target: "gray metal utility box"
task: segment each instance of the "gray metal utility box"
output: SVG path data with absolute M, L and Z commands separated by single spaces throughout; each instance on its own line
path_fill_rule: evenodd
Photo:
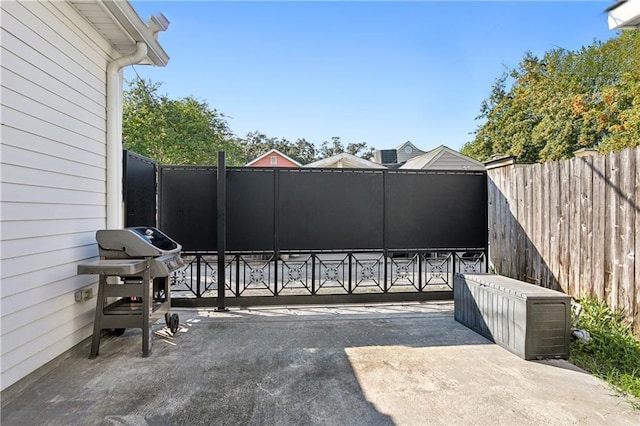
M 548 358 L 567 358 L 569 354 L 571 298 L 563 293 L 502 276 L 487 274 L 468 274 L 456 273 L 454 280 L 454 313 L 457 321 L 526 360 Z

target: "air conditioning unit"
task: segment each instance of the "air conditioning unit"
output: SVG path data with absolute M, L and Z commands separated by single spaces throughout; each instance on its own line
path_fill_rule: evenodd
M 468 274 L 456 273 L 454 280 L 454 314 L 457 321 L 524 359 L 568 358 L 571 327 L 570 320 L 571 298 L 563 293 L 502 276 L 489 274 Z
M 381 164 L 392 164 L 397 162 L 397 152 L 394 148 L 390 150 L 376 150 L 374 153 L 374 162 Z

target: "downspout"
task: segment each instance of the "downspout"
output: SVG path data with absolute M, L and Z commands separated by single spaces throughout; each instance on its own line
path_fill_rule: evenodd
M 133 54 L 120 57 L 109 63 L 107 69 L 106 124 L 106 221 L 107 229 L 119 229 L 123 227 L 123 203 L 122 196 L 123 192 L 122 183 L 122 119 L 121 96 L 122 91 L 121 78 L 121 70 L 127 66 L 137 64 L 146 57 L 148 49 L 146 43 L 138 41 L 136 45 L 136 50 Z

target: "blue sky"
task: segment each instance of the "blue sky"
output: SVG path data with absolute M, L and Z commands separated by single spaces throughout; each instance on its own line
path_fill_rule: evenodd
M 515 68 L 527 50 L 541 56 L 545 51 L 558 47 L 575 50 L 596 40 L 604 41 L 617 34 L 608 30 L 605 9 L 612 1 L 562 1 L 334 2 L 212 2 L 132 1 L 133 6 L 145 21 L 152 14 L 163 13 L 171 23 L 167 31 L 159 35 L 159 40 L 171 58 L 167 68 L 136 66 L 135 71 L 143 78 L 163 83 L 161 91 L 173 98 L 194 95 L 228 116 L 229 127 L 239 136 L 255 131 L 292 140 L 304 138 L 317 145 L 337 135 L 346 143 L 363 141 L 378 149 L 393 148 L 408 140 L 424 151 L 444 144 L 456 150 L 472 139 L 481 102 L 489 95 L 491 86 L 506 67 Z M 127 79 L 135 77 L 134 71 L 130 67 L 124 72 Z

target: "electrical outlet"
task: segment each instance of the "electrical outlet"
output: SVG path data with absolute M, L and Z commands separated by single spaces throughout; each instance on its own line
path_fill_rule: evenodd
M 94 297 L 93 290 L 94 289 L 90 287 L 80 290 L 79 290 L 74 293 L 74 297 L 76 302 L 80 302 L 89 300 Z
M 89 288 L 82 290 L 82 298 L 84 301 L 89 300 L 92 298 L 93 298 L 93 288 Z

